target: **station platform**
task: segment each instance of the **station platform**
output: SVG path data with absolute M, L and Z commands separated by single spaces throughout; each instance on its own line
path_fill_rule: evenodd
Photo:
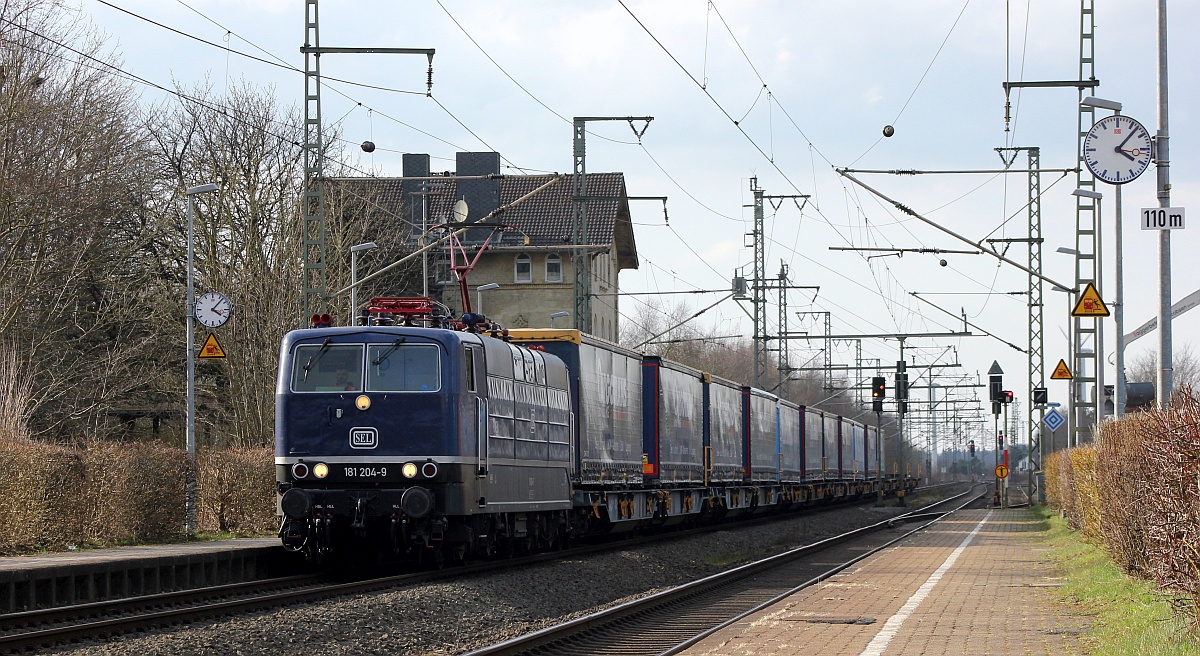
M 1073 614 L 1054 598 L 1053 588 L 1061 585 L 1046 558 L 1041 536 L 1046 529 L 1039 516 L 1027 509 L 966 510 L 913 535 L 894 547 L 864 559 L 821 584 L 800 591 L 774 605 L 717 632 L 681 653 L 690 656 L 852 655 L 857 656 L 907 655 L 1084 654 L 1079 635 L 1090 631 L 1090 619 Z
M 279 575 L 295 567 L 297 560 L 284 550 L 277 538 L 248 538 L 160 545 L 136 546 L 5 557 L 0 557 L 0 613 L 9 613 L 253 580 Z

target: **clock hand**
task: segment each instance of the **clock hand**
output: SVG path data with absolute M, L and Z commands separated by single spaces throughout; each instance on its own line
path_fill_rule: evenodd
M 1114 151 L 1119 152 L 1123 152 L 1123 148 L 1128 141 L 1135 135 L 1136 131 L 1131 131 L 1119 145 L 1117 145 Z

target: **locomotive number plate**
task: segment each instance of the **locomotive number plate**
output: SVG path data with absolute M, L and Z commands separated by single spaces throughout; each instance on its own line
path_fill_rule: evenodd
M 344 478 L 349 479 L 386 479 L 390 470 L 394 471 L 398 474 L 399 467 L 377 466 L 358 466 L 346 465 L 341 467 Z

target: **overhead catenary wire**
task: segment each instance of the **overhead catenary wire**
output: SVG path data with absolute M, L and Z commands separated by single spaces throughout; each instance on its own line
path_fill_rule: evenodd
M 811 144 L 810 145 L 810 153 L 814 153 L 814 154 L 819 152 L 819 150 L 815 148 L 816 147 Z M 895 293 L 895 290 L 888 290 L 885 288 L 891 285 L 885 285 L 883 293 L 885 294 L 890 293 Z M 697 256 L 698 257 L 700 257 L 700 253 L 699 253 L 694 250 L 693 249 L 693 254 Z M 782 106 L 773 100 L 773 104 L 777 105 L 781 109 L 783 109 Z M 769 160 L 770 158 L 770 154 L 765 152 L 764 151 L 764 156 L 766 156 Z M 718 275 L 722 275 L 714 269 L 713 268 L 714 273 L 717 273 Z M 887 296 L 883 296 L 884 299 L 887 300 Z M 743 50 L 743 54 L 745 54 L 744 48 Z M 795 248 L 791 249 L 795 251 Z M 724 17 L 722 17 L 723 21 Z M 740 49 L 740 45 L 739 43 L 739 47 Z M 875 293 L 879 293 L 878 291 Z

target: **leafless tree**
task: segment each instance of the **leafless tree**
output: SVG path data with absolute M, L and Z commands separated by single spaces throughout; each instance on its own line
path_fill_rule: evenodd
M 227 355 L 224 360 L 206 361 L 197 369 L 198 423 L 205 428 L 201 441 L 253 446 L 271 443 L 274 426 L 274 381 L 278 366 L 278 346 L 286 331 L 307 326 L 303 311 L 304 220 L 301 215 L 304 184 L 302 153 L 303 127 L 297 112 L 280 109 L 270 91 L 242 84 L 219 96 L 206 86 L 185 91 L 183 101 L 157 107 L 146 122 L 156 150 L 154 161 L 166 188 L 161 210 L 167 219 L 168 275 L 176 308 L 180 307 L 186 271 L 186 203 L 181 192 L 189 187 L 209 182 L 218 184 L 220 192 L 195 196 L 197 293 L 213 289 L 228 294 L 235 307 L 234 319 L 214 332 Z M 331 294 L 350 283 L 349 246 L 373 240 L 380 246 L 368 261 L 387 261 L 412 250 L 405 230 L 396 229 L 397 217 L 386 215 L 369 193 L 326 182 L 325 286 Z M 343 326 L 351 321 L 348 294 L 327 298 L 327 310 Z M 342 178 L 356 171 L 331 156 L 323 162 L 326 178 Z M 186 331 L 181 311 L 164 318 L 180 336 Z M 373 291 L 415 270 L 409 267 L 366 291 Z M 338 140 L 332 130 L 323 136 L 327 143 Z M 178 360 L 173 370 L 183 372 L 182 362 Z M 207 335 L 197 334 L 197 344 Z
M 18 380 L 28 376 L 34 380 L 24 412 L 32 434 L 67 439 L 105 432 L 113 423 L 111 409 L 138 395 L 155 374 L 141 366 L 141 350 L 154 331 L 139 321 L 147 310 L 146 271 L 136 264 L 150 238 L 141 204 L 152 188 L 145 162 L 146 148 L 136 122 L 136 107 L 131 87 L 116 76 L 101 43 L 78 19 L 77 10 L 55 0 L 16 0 L 0 4 L 0 333 L 17 351 Z
M 1190 344 L 1172 347 L 1173 371 L 1173 381 L 1175 389 L 1180 389 L 1186 386 L 1196 389 L 1200 389 L 1200 362 Z M 1127 381 L 1132 382 L 1153 382 L 1157 384 L 1158 362 L 1158 355 L 1156 351 L 1147 351 L 1127 362 Z
M 222 360 L 202 360 L 197 369 L 197 425 L 201 427 L 200 443 L 269 444 L 274 426 L 274 384 L 280 338 L 287 330 L 300 326 L 303 222 L 299 216 L 303 177 L 300 163 L 302 126 L 295 112 L 282 112 L 269 92 L 240 84 L 221 97 L 205 87 L 187 90 L 178 102 L 169 102 L 153 109 L 145 122 L 155 150 L 153 161 L 163 186 L 156 208 L 162 225 L 163 309 L 158 320 L 171 327 L 176 347 L 166 366 L 174 373 L 176 399 L 183 400 L 185 309 L 187 202 L 184 189 L 206 183 L 217 183 L 220 192 L 194 195 L 195 285 L 197 295 L 211 289 L 228 295 L 234 306 L 233 319 L 214 332 L 227 357 Z M 207 330 L 197 330 L 197 345 L 207 338 Z

